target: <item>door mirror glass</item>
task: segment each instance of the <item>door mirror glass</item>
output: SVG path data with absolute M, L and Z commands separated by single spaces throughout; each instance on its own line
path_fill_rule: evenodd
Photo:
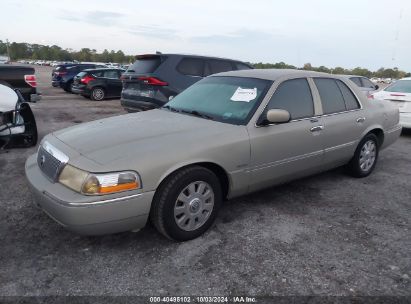
M 288 111 L 281 109 L 272 109 L 267 112 L 266 119 L 269 123 L 285 123 L 290 121 L 290 114 Z
M 379 89 L 379 85 L 375 85 L 375 90 L 378 90 Z

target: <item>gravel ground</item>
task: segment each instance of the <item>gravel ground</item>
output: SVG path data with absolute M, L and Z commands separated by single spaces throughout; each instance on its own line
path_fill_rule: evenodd
M 338 169 L 226 202 L 214 226 L 203 237 L 184 243 L 174 243 L 162 237 L 150 226 L 137 233 L 124 233 L 99 237 L 84 237 L 66 231 L 33 205 L 24 175 L 24 162 L 37 148 L 18 149 L 0 153 L 0 296 L 91 295 L 304 295 L 370 295 L 411 296 L 411 234 L 410 229 L 411 207 L 411 132 L 405 132 L 396 143 L 382 152 L 375 172 L 367 178 L 355 179 L 346 175 L 342 169 Z M 74 124 L 124 113 L 118 100 L 95 102 L 50 87 L 50 67 L 37 67 L 40 88 L 44 95 L 42 101 L 33 106 L 41 138 L 49 132 Z

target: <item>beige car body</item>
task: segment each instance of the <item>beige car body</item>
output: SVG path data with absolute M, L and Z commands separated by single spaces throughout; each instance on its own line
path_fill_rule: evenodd
M 266 79 L 273 82 L 266 95 L 250 120 L 246 125 L 233 125 L 160 109 L 124 115 L 87 123 L 52 133 L 43 140 L 68 158 L 68 163 L 83 170 L 96 173 L 129 170 L 137 171 L 143 184 L 142 189 L 103 196 L 86 196 L 75 192 L 56 182 L 50 182 L 41 171 L 34 155 L 27 160 L 26 173 L 37 204 L 52 217 L 67 228 L 83 234 L 100 234 L 139 229 L 146 224 L 155 192 L 167 176 L 184 167 L 196 164 L 209 168 L 218 176 L 223 186 L 225 198 L 231 198 L 340 166 L 349 162 L 362 138 L 371 131 L 380 139 L 380 149 L 392 144 L 401 133 L 398 110 L 387 102 L 368 100 L 354 84 L 346 78 L 327 74 L 306 71 L 286 70 L 247 70 L 222 73 L 216 75 Z M 309 83 L 314 102 L 315 115 L 308 118 L 293 120 L 286 123 L 258 126 L 257 122 L 277 87 L 285 80 L 305 77 Z M 352 90 L 361 106 L 359 109 L 324 115 L 320 96 L 313 80 L 316 77 L 340 79 Z

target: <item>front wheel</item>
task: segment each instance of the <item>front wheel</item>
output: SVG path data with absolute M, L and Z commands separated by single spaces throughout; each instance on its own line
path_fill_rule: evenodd
M 180 241 L 184 241 L 196 238 L 205 232 L 211 226 L 215 219 L 222 201 L 222 193 L 221 186 L 217 177 L 213 172 L 205 168 L 197 166 L 193 166 L 178 171 L 167 178 L 157 190 L 150 215 L 151 220 L 158 231 L 168 238 Z
M 348 165 L 349 170 L 351 175 L 355 177 L 365 177 L 371 174 L 375 167 L 377 162 L 379 151 L 378 137 L 371 133 L 365 136 L 360 142 L 357 148 L 353 157 Z

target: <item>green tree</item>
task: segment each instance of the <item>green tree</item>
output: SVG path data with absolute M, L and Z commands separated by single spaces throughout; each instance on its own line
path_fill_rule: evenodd
M 303 70 L 313 70 L 313 68 L 311 64 L 312 63 L 305 63 L 303 67 Z
M 341 67 L 335 67 L 332 71 L 333 74 L 347 74 L 345 69 Z

